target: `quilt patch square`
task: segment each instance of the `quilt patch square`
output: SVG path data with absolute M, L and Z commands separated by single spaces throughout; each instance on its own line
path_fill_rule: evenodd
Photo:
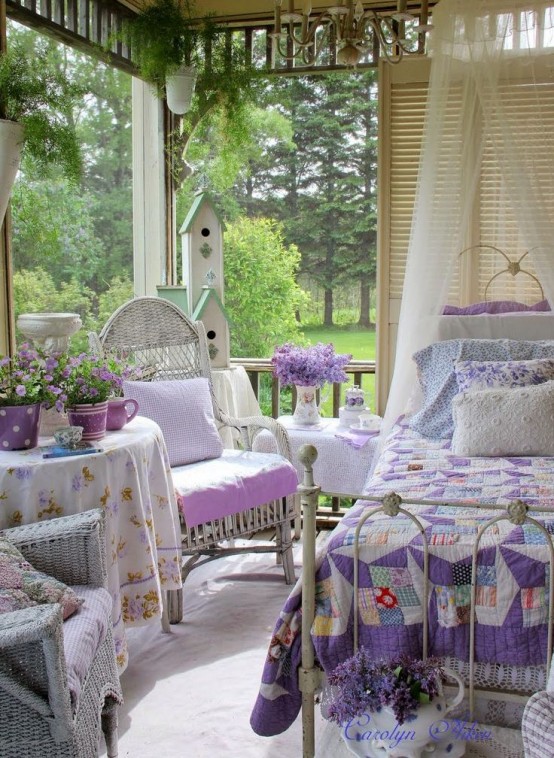
M 458 626 L 460 622 L 458 620 L 457 607 L 455 601 L 455 590 L 454 586 L 437 586 L 434 587 L 436 596 L 438 620 L 440 626 L 448 628 Z
M 399 605 L 397 596 L 391 587 L 374 587 L 375 601 L 378 609 L 387 608 L 394 608 Z
M 360 588 L 358 594 L 358 607 L 361 620 L 366 625 L 378 626 L 381 623 L 375 600 L 373 588 Z
M 477 585 L 497 586 L 496 566 L 490 566 L 482 565 L 477 567 Z
M 456 613 L 457 621 L 459 625 L 466 624 L 470 623 L 470 606 L 460 606 L 456 608 Z
M 405 568 L 390 568 L 391 584 L 397 589 L 402 586 L 406 586 L 407 587 L 412 585 L 412 578 L 409 570 Z
M 340 612 L 335 590 L 332 579 L 328 578 L 316 584 L 316 614 L 318 617 L 339 618 Z
M 469 606 L 471 598 L 471 585 L 467 584 L 463 585 L 455 585 L 455 591 L 454 593 L 455 603 L 458 607 L 463 606 Z
M 439 546 L 452 545 L 456 543 L 459 539 L 459 535 L 448 532 L 443 532 L 441 533 L 432 533 L 429 540 L 429 544 L 435 546 Z
M 372 581 L 374 587 L 382 587 L 391 585 L 391 571 L 388 567 L 378 566 L 370 566 L 369 568 Z
M 463 563 L 453 563 L 452 566 L 452 571 L 453 583 L 456 585 L 466 585 L 471 584 L 471 565 Z
M 544 534 L 537 527 L 532 524 L 523 524 L 522 526 L 525 544 L 539 544 L 543 545 L 546 544 L 546 538 Z
M 382 625 L 392 625 L 390 626 L 399 625 L 404 625 L 404 616 L 401 609 L 398 607 L 393 608 L 387 608 L 383 609 L 379 608 L 378 612 Z
M 524 610 L 540 608 L 541 607 L 545 607 L 546 603 L 545 597 L 546 599 L 545 587 L 535 587 L 531 588 L 521 588 L 521 605 Z
M 417 594 L 412 586 L 406 587 L 400 587 L 396 586 L 395 589 L 395 593 L 397 597 L 399 605 L 402 607 L 407 606 L 419 606 L 420 602 Z
M 496 586 L 476 586 L 476 605 L 487 607 L 496 607 L 497 601 L 497 590 Z

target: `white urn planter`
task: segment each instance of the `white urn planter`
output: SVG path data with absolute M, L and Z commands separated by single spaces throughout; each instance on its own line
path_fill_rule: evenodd
M 69 346 L 70 337 L 81 328 L 82 322 L 78 313 L 50 313 L 46 312 L 22 314 L 17 318 L 17 326 L 24 336 L 37 344 L 48 353 L 59 352 L 66 352 Z M 68 418 L 66 413 L 57 411 L 55 407 L 48 409 L 42 409 L 39 432 L 41 436 L 51 436 L 57 429 L 68 426 Z
M 46 313 L 35 313 L 21 314 L 17 320 L 17 326 L 24 336 L 32 340 L 49 353 L 59 351 L 64 352 L 68 349 L 70 337 L 81 328 L 82 322 L 78 313 Z
M 20 163 L 21 146 L 23 141 L 23 132 L 24 128 L 22 124 L 9 120 L 0 119 L 0 225 L 3 222 L 10 196 L 13 184 L 15 180 Z
M 181 115 L 188 111 L 190 107 L 197 77 L 197 72 L 195 67 L 183 65 L 174 73 L 166 78 L 166 98 L 168 107 L 174 114 Z

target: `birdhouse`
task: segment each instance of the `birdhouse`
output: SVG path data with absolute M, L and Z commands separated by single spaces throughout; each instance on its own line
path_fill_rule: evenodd
M 196 320 L 201 320 L 205 326 L 212 368 L 228 368 L 230 358 L 230 346 L 228 317 L 224 305 L 223 250 L 223 235 L 224 227 L 207 192 L 200 192 L 195 197 L 194 201 L 180 230 L 182 241 L 182 261 L 183 283 L 187 291 L 190 317 Z

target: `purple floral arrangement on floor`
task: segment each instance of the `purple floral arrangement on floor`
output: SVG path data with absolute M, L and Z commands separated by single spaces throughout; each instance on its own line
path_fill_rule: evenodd
M 336 354 L 332 344 L 318 343 L 314 346 L 300 347 L 289 342 L 275 348 L 271 361 L 274 368 L 274 374 L 283 386 L 293 385 L 321 387 L 324 383 L 344 382 L 348 380 L 344 368 L 353 356 L 349 354 Z
M 439 693 L 442 679 L 442 673 L 438 660 L 430 657 L 425 661 L 412 659 L 407 656 L 400 656 L 388 661 L 372 659 L 368 651 L 362 647 L 358 652 L 337 666 L 328 677 L 329 684 L 336 689 L 329 707 L 329 718 L 340 725 L 366 712 L 380 711 L 382 707 L 388 706 L 394 713 L 399 725 L 414 718 L 415 712 L 420 705 L 431 702 Z

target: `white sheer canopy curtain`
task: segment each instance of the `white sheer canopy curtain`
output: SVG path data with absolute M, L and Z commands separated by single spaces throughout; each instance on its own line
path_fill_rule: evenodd
M 394 374 L 385 419 L 386 430 L 403 411 L 417 381 L 411 354 L 437 339 L 438 317 L 456 285 L 460 251 L 474 244 L 502 245 L 503 226 L 511 225 L 511 243 L 517 238 L 517 249 L 508 250 L 515 261 L 527 250 L 547 300 L 554 304 L 554 111 L 551 98 L 545 106 L 545 89 L 552 93 L 554 80 L 554 2 L 510 0 L 440 0 L 433 13 L 434 28 L 430 41 L 431 71 L 419 174 L 400 315 Z M 498 239 L 481 239 L 480 217 L 486 204 L 491 214 L 482 167 L 493 159 L 501 176 L 501 185 L 490 192 L 503 195 L 502 210 L 498 217 Z M 506 215 L 506 197 L 510 211 Z

